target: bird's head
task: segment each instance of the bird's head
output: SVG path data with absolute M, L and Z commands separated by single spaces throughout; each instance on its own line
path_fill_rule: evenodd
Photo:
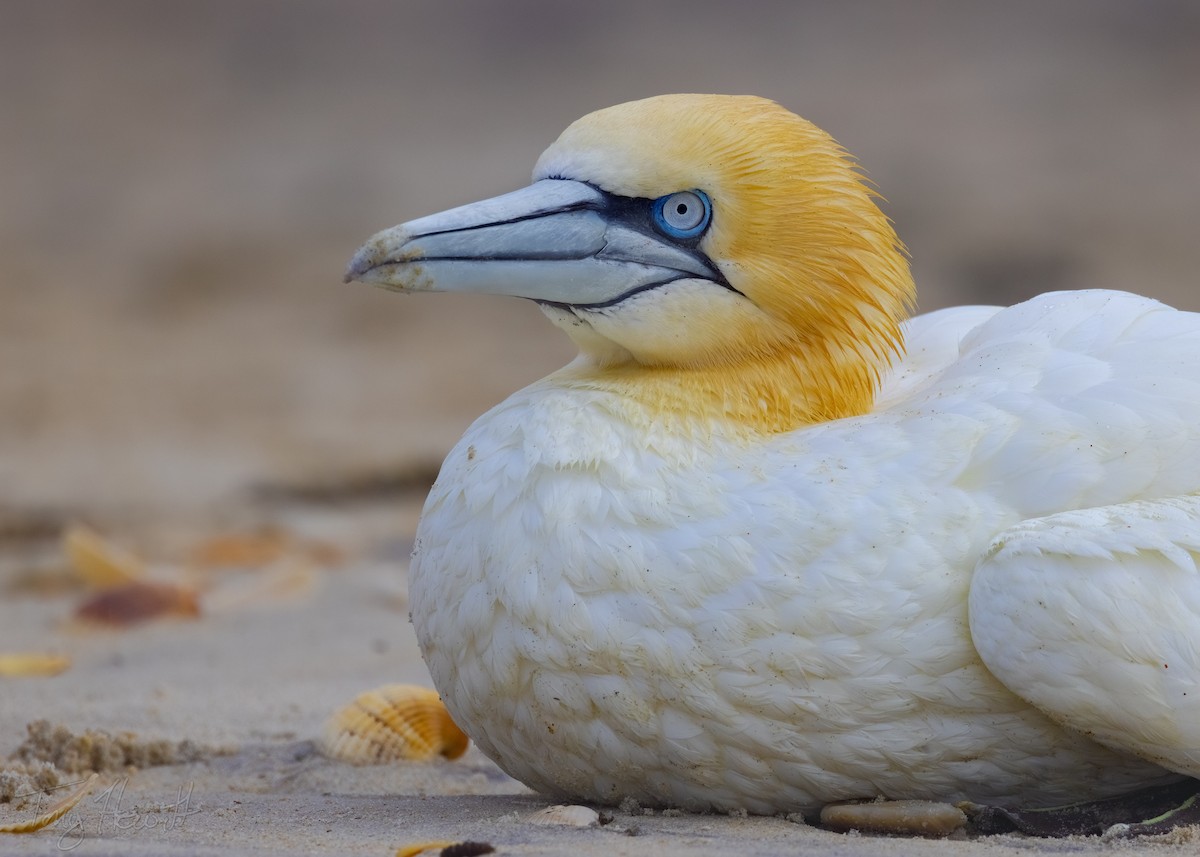
M 671 94 L 593 112 L 574 123 L 540 156 L 531 185 L 523 190 L 403 224 L 372 237 L 351 262 L 347 277 L 403 291 L 469 291 L 531 298 L 578 343 L 583 356 L 566 373 L 578 382 L 618 388 L 664 409 L 692 417 L 732 420 L 759 431 L 775 431 L 870 411 L 880 375 L 903 347 L 900 328 L 914 291 L 903 249 L 851 159 L 828 134 L 765 98 Z

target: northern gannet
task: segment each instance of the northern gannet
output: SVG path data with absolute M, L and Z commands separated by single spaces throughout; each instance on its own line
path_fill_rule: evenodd
M 503 770 L 540 792 L 596 802 L 636 801 L 700 810 L 811 811 L 832 801 L 875 796 L 1051 805 L 1095 799 L 1200 773 L 1200 316 L 1128 293 L 1098 290 L 1047 294 L 1016 306 L 951 308 L 905 320 L 914 292 L 904 250 L 852 160 L 827 133 L 770 101 L 749 97 L 673 94 L 602 109 L 573 123 L 539 158 L 529 188 L 383 230 L 356 253 L 346 277 L 402 291 L 482 291 L 531 299 L 579 345 L 578 359 L 482 415 L 449 454 L 424 508 L 410 573 L 411 618 L 434 683 L 454 719 Z

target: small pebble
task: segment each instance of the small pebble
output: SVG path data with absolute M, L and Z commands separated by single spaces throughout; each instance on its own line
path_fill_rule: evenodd
M 856 830 L 867 833 L 912 835 L 930 837 L 945 837 L 966 826 L 966 815 L 954 805 L 938 802 L 915 800 L 832 804 L 821 809 L 820 820 L 823 827 L 842 832 Z
M 600 825 L 600 816 L 598 812 L 588 807 L 580 805 L 555 805 L 538 810 L 525 818 L 526 822 L 539 825 L 557 825 L 579 827 L 591 827 Z

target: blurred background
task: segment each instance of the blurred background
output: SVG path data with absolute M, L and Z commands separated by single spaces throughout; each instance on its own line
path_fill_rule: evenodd
M 601 106 L 671 90 L 765 94 L 824 127 L 856 155 L 878 186 L 912 254 L 923 310 L 965 302 L 1010 303 L 1055 288 L 1127 288 L 1200 311 L 1200 5 L 1191 0 L 950 2 L 421 2 L 216 0 L 202 3 L 29 1 L 0 4 L 0 522 L 99 509 L 151 515 L 237 503 L 257 490 L 320 491 L 428 474 L 470 420 L 513 390 L 569 360 L 571 348 L 533 306 L 516 300 L 395 295 L 340 282 L 345 263 L 364 238 L 393 223 L 524 185 L 537 155 L 572 119 Z

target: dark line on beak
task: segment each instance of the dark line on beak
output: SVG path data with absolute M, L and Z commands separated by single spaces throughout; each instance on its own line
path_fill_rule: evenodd
M 680 273 L 680 275 L 672 278 L 634 288 L 612 299 L 606 301 L 593 303 L 569 303 L 535 299 L 535 303 L 560 309 L 569 310 L 599 310 L 617 305 L 634 296 L 683 280 L 702 280 L 716 284 L 746 299 L 746 295 L 725 281 L 723 276 L 720 280 L 702 277 L 689 273 Z

